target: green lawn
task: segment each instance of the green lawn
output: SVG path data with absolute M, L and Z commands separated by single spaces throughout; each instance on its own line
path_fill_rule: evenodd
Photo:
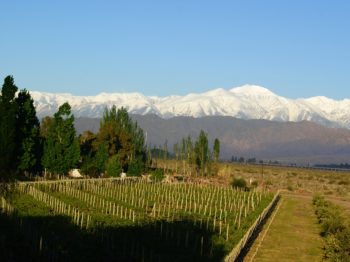
M 271 218 L 265 225 L 263 230 L 246 257 L 245 261 L 303 261 L 307 262 L 312 261 L 322 261 L 322 240 L 319 234 L 319 230 L 311 201 L 311 198 L 302 198 L 289 195 L 283 195 L 282 201 L 270 227 L 268 228 Z

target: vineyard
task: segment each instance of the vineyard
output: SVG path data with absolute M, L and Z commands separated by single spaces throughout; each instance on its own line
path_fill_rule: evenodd
M 216 261 L 224 259 L 239 242 L 261 214 L 271 202 L 274 197 L 272 193 L 257 191 L 245 191 L 211 185 L 184 183 L 151 183 L 136 179 L 87 179 L 83 180 L 71 180 L 36 182 L 19 182 L 12 187 L 12 193 L 0 199 L 0 227 L 4 235 L 0 240 L 0 253 L 8 259 L 27 254 L 36 260 L 60 261 L 65 259 L 94 261 L 98 260 L 119 261 Z

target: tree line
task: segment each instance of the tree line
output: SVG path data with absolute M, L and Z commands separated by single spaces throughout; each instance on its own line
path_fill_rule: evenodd
M 148 167 L 152 167 L 152 158 L 162 155 L 162 160 L 168 160 L 170 155 L 166 143 L 163 148 L 146 149 L 144 131 L 131 118 L 125 108 L 117 109 L 114 105 L 111 109 L 106 108 L 100 123 L 99 131 L 95 134 L 90 131 L 86 131 L 78 136 L 74 126 L 74 116 L 68 103 L 62 104 L 54 115 L 43 118 L 41 123 L 37 117 L 34 101 L 29 92 L 25 88 L 19 91 L 12 76 L 7 76 L 4 80 L 0 96 L 0 180 L 8 179 L 17 175 L 66 174 L 73 168 L 79 168 L 84 175 L 97 176 L 104 174 L 111 176 L 116 176 L 125 171 L 130 175 L 139 175 Z M 217 173 L 217 164 L 220 154 L 220 141 L 216 138 L 210 151 L 208 144 L 208 136 L 202 129 L 197 139 L 193 141 L 189 135 L 174 145 L 172 157 L 176 159 L 176 171 L 178 163 L 182 163 L 184 174 L 210 175 Z
M 50 173 L 51 174 L 66 174 L 73 168 L 80 168 L 84 174 L 93 176 L 105 173 L 113 177 L 124 171 L 132 175 L 138 175 L 144 170 L 146 161 L 146 150 L 143 131 L 137 124 L 133 122 L 124 108 L 118 109 L 114 106 L 110 109 L 106 108 L 97 134 L 87 131 L 78 137 L 74 125 L 74 116 L 68 103 L 63 103 L 53 117 L 46 117 L 40 122 L 37 117 L 33 99 L 27 90 L 23 89 L 18 92 L 18 88 L 15 84 L 13 76 L 7 76 L 4 80 L 1 90 L 0 99 L 0 180 L 7 180 L 19 175 Z
M 43 142 L 40 138 L 40 124 L 37 118 L 33 100 L 27 90 L 23 89 L 16 95 L 18 89 L 12 76 L 7 76 L 4 81 L 1 91 L 0 102 L 0 176 L 2 180 L 10 178 L 11 175 L 17 172 L 30 173 L 36 173 L 40 171 L 41 167 L 40 159 L 42 152 Z
M 166 163 L 169 157 L 175 159 L 176 163 L 175 168 L 176 172 L 182 169 L 182 173 L 191 175 L 194 174 L 203 176 L 208 175 L 216 174 L 218 169 L 217 164 L 219 160 L 220 154 L 220 142 L 218 138 L 215 138 L 212 150 L 210 150 L 209 145 L 208 138 L 208 134 L 201 130 L 196 140 L 192 140 L 191 136 L 184 137 L 178 142 L 173 145 L 173 154 L 169 154 L 168 148 L 167 141 L 165 142 L 163 147 L 158 148 L 154 147 L 151 152 L 154 158 L 161 159 Z M 164 164 L 163 166 L 165 169 L 166 167 Z

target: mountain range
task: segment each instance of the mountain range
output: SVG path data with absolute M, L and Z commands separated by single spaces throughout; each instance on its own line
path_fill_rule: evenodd
M 350 99 L 336 100 L 321 96 L 309 98 L 290 99 L 278 95 L 263 87 L 252 85 L 245 85 L 243 86 L 234 88 L 227 90 L 221 88 L 202 93 L 192 93 L 182 96 L 169 96 L 165 97 L 147 96 L 140 93 L 101 93 L 95 96 L 76 96 L 64 93 L 57 94 L 33 91 L 30 92 L 34 100 L 37 112 L 39 118 L 49 115 L 53 115 L 61 104 L 65 102 L 69 102 L 76 117 L 80 117 L 97 118 L 101 117 L 105 108 L 114 105 L 127 108 L 129 113 L 137 115 L 155 115 L 165 119 L 181 116 L 199 118 L 209 116 L 227 116 L 242 119 L 259 119 L 270 120 L 280 122 L 295 122 L 308 121 L 320 124 L 329 127 L 337 127 L 350 128 Z
M 146 133 L 147 146 L 162 146 L 167 141 L 168 147 L 172 152 L 173 145 L 189 134 L 194 140 L 201 130 L 207 131 L 211 146 L 214 138 L 219 138 L 221 142 L 221 158 L 229 160 L 232 156 L 249 158 L 254 157 L 258 159 L 302 164 L 317 163 L 334 163 L 349 162 L 350 156 L 350 100 L 346 99 L 338 101 L 323 97 L 292 99 L 279 96 L 264 87 L 252 85 L 246 85 L 228 90 L 217 89 L 199 94 L 190 94 L 183 96 L 172 96 L 164 97 L 146 96 L 140 93 L 104 93 L 94 96 L 74 96 L 70 94 L 56 94 L 31 91 L 39 118 L 53 115 L 64 102 L 69 102 L 76 118 L 75 125 L 79 134 L 88 129 L 97 133 L 104 108 L 114 106 L 127 108 L 132 117 Z

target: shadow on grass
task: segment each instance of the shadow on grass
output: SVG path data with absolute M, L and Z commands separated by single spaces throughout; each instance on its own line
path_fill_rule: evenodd
M 255 241 L 261 232 L 264 226 L 274 211 L 276 207 L 279 202 L 281 197 L 279 196 L 278 195 L 277 201 L 274 202 L 271 209 L 269 211 L 261 222 L 255 230 L 249 239 L 246 245 L 241 251 L 239 255 L 236 260 L 237 261 L 242 262 L 240 261 L 244 261 L 244 259 L 250 250 Z
M 190 220 L 176 221 L 171 223 L 164 221 L 159 221 L 139 226 L 107 227 L 96 227 L 90 230 L 83 230 L 72 224 L 68 218 L 63 216 L 19 217 L 15 215 L 9 216 L 0 213 L 0 261 L 221 261 L 225 255 L 223 247 L 212 243 L 213 233 L 201 228 Z

